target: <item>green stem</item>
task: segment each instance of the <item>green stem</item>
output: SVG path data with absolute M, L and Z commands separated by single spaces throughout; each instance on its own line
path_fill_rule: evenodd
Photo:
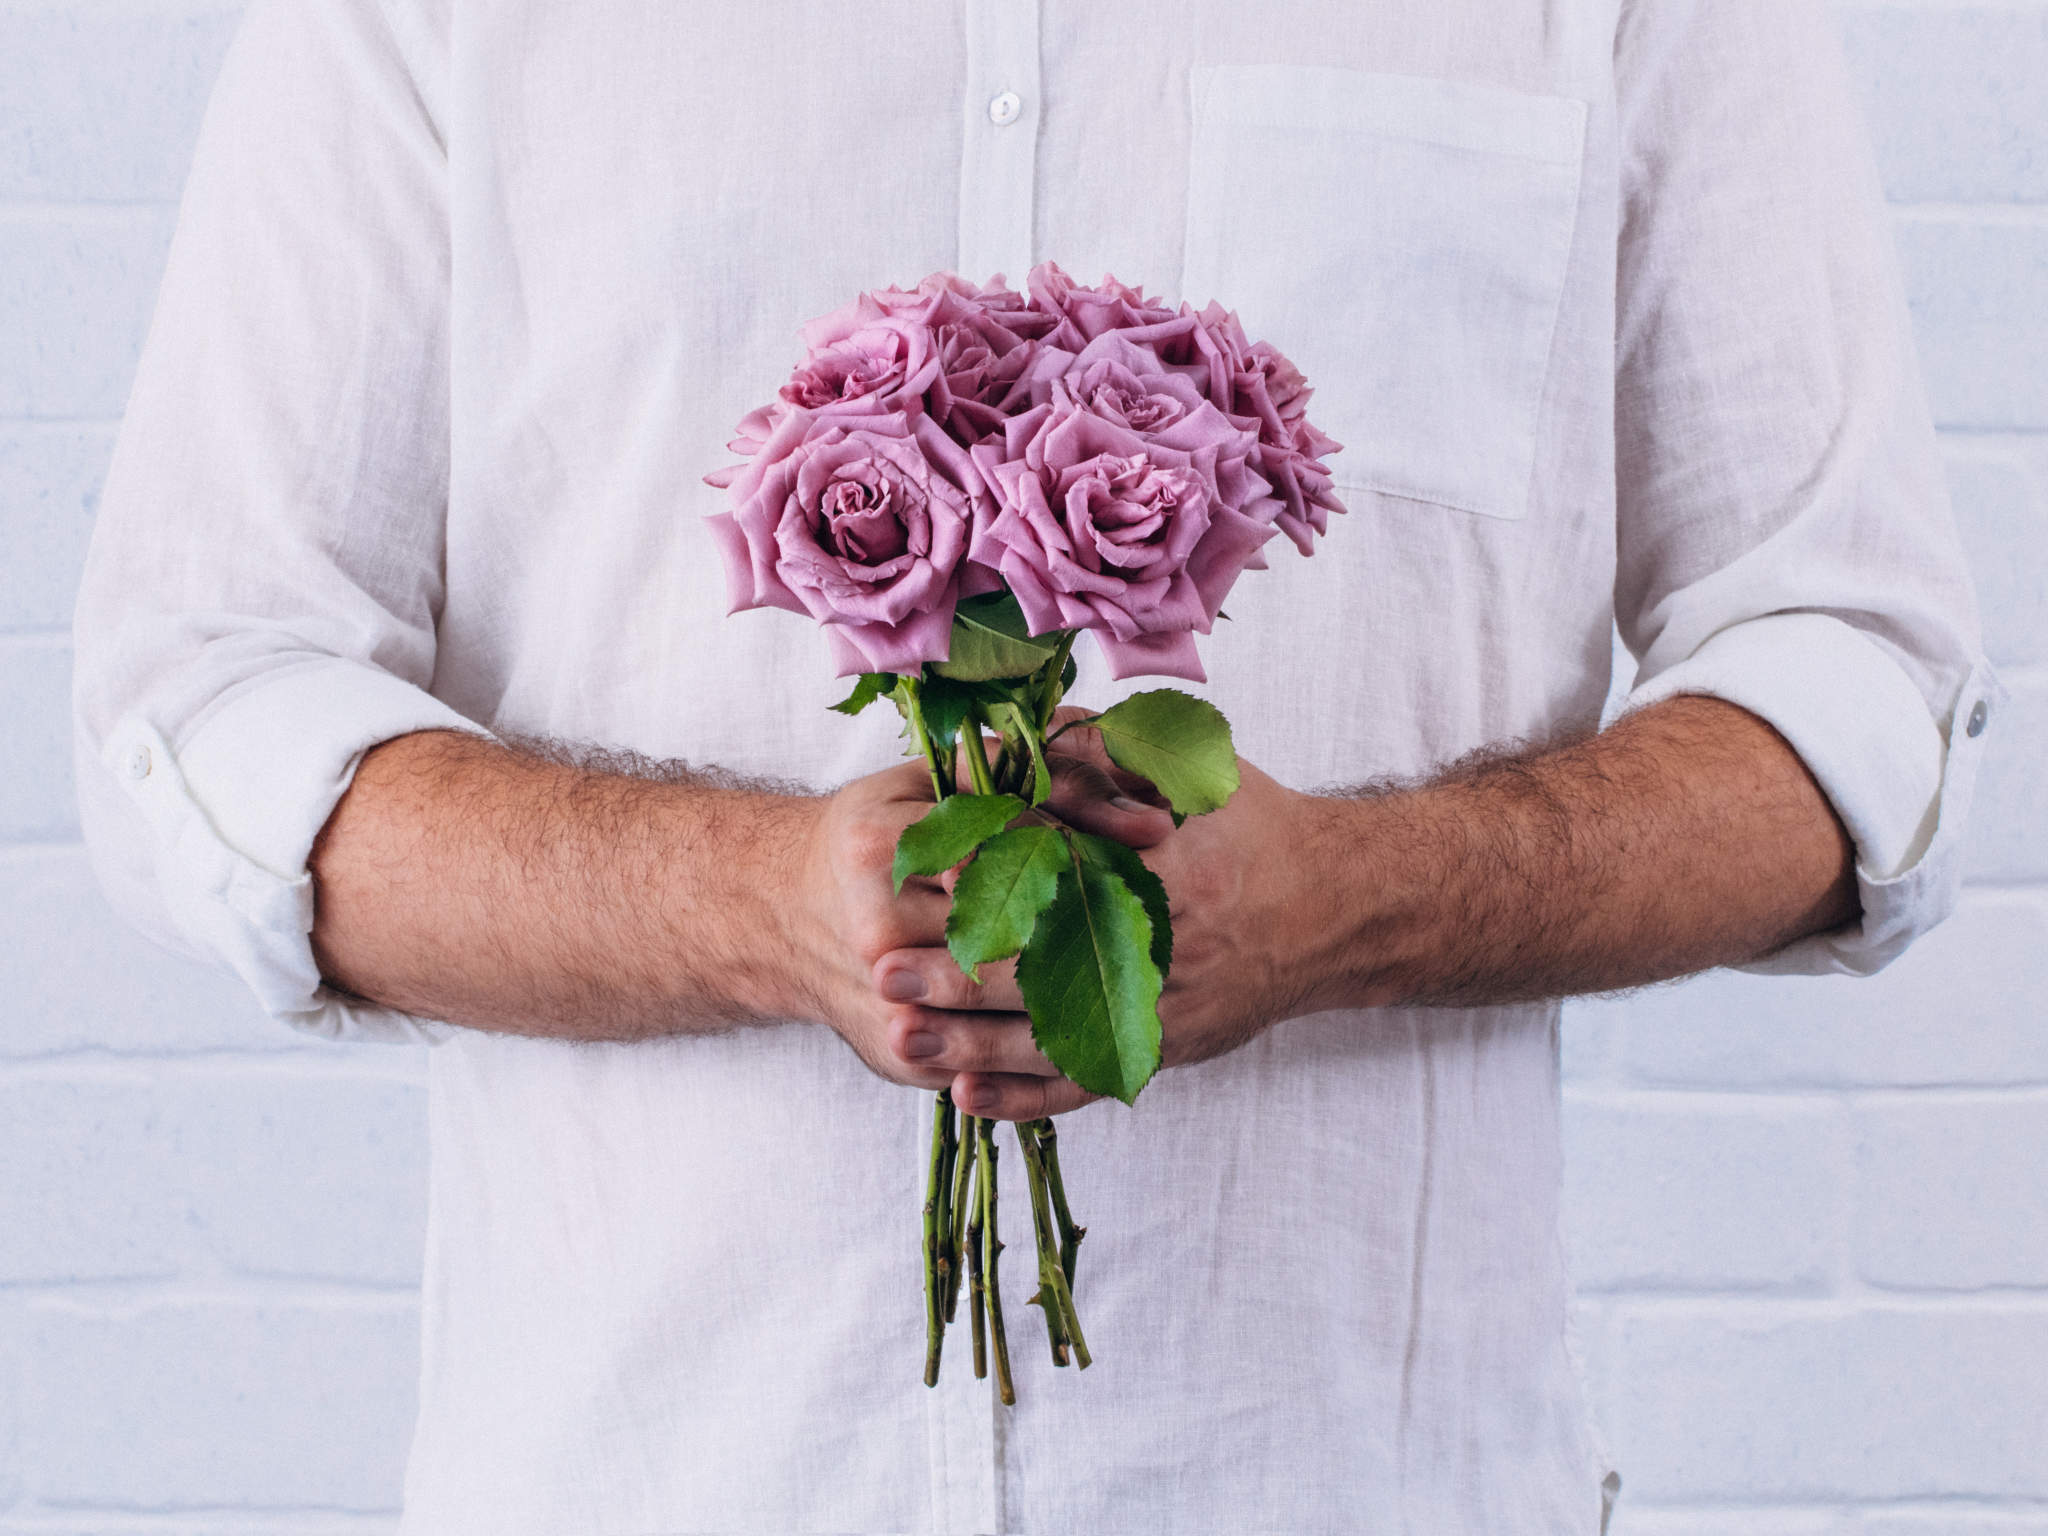
M 954 1319 L 965 1273 L 969 1246 L 967 1231 L 972 1210 L 973 1174 L 976 1156 L 976 1142 L 973 1129 L 974 1117 L 963 1115 L 956 1150 L 951 1197 L 951 1227 L 949 1250 L 953 1264 L 944 1301 L 944 1314 L 949 1325 Z
M 1033 1227 L 1038 1268 L 1039 1289 L 1033 1298 L 1044 1315 L 1054 1366 L 1061 1367 L 1068 1365 L 1068 1307 L 1063 1303 L 1061 1292 L 1063 1281 L 1051 1219 L 1041 1151 L 1033 1122 L 1019 1122 L 1014 1129 L 1025 1161 L 1033 1213 Z
M 1061 1266 L 1070 1291 L 1073 1285 L 1078 1248 L 1087 1230 L 1075 1224 L 1068 1205 L 1059 1162 L 1057 1132 L 1054 1120 L 1048 1117 L 1037 1122 L 1040 1144 L 1043 1152 L 1049 1190 L 1059 1231 Z
M 961 1271 L 962 1257 L 956 1233 L 956 1170 L 960 1149 L 958 1130 L 959 1114 L 948 1089 L 937 1095 L 945 1104 L 945 1133 L 939 1182 L 938 1236 L 940 1251 L 940 1305 L 943 1324 L 951 1324 Z
M 1052 716 L 1065 694 L 1062 680 L 1066 665 L 1078 636 L 1079 631 L 1064 631 L 1056 650 L 1041 670 L 1044 681 L 1041 686 L 1040 704 L 1036 726 L 1042 742 L 1043 733 L 1050 725 Z
M 918 680 L 910 677 L 899 678 L 897 693 L 914 738 L 925 760 L 937 799 L 942 800 L 952 792 L 952 775 L 948 770 L 951 765 L 942 765 L 924 721 Z
M 1055 1351 L 1056 1364 L 1064 1364 L 1065 1345 L 1070 1343 L 1079 1366 L 1084 1370 L 1093 1362 L 1081 1329 L 1060 1247 L 1055 1236 L 1045 1161 L 1046 1150 L 1041 1134 L 1048 1121 L 1019 1123 L 1018 1132 L 1027 1160 L 1033 1164 L 1033 1196 L 1039 1260 L 1041 1295 L 1049 1322 L 1056 1316 L 1059 1321 L 1059 1341 Z
M 968 748 L 967 757 L 969 772 L 977 794 L 992 795 L 997 792 L 994 778 L 989 762 L 983 737 L 984 722 L 978 711 L 969 715 L 962 732 L 962 736 Z
M 987 1309 L 999 1396 L 1004 1405 L 1015 1405 L 1015 1396 L 1000 1297 L 999 1256 L 1004 1246 L 997 1235 L 997 1148 L 992 1136 L 992 1121 L 982 1118 L 977 1121 L 981 1196 Z
M 937 1385 L 944 1328 L 941 1306 L 944 1283 L 943 1261 L 940 1234 L 940 1214 L 944 1183 L 944 1152 L 951 1109 L 950 1096 L 942 1092 L 934 1100 L 934 1121 L 928 1163 L 927 1191 L 923 1211 L 925 1287 L 927 1322 L 927 1353 L 923 1380 L 928 1387 Z
M 975 1116 L 967 1116 L 963 1133 L 972 1147 L 967 1161 L 974 1171 L 974 1192 L 965 1233 L 969 1278 L 969 1298 L 974 1376 L 978 1379 L 986 1379 L 986 1284 L 983 1266 L 983 1237 L 986 1194 L 979 1150 L 985 1122 Z

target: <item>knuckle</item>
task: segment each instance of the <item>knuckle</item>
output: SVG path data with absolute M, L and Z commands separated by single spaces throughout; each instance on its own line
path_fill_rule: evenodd
M 957 1059 L 961 1069 L 980 1072 L 991 1072 L 999 1069 L 998 1044 L 992 1031 L 981 1029 L 963 1031 L 962 1037 L 957 1040 L 949 1038 L 948 1055 Z
M 854 919 L 849 936 L 855 952 L 862 963 L 870 969 L 895 947 L 890 923 L 876 914 L 862 913 Z
M 887 870 L 893 863 L 898 832 L 894 827 L 872 816 L 863 815 L 849 819 L 840 830 L 838 851 L 850 866 L 864 871 Z

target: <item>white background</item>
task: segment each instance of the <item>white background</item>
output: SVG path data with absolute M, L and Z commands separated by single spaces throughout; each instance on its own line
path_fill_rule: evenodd
M 2048 1536 L 2048 670 L 2048 2 L 1924 3 L 1845 6 L 1842 10 L 1888 186 L 1956 506 L 1986 606 L 1989 651 L 2011 690 L 1977 802 L 1970 887 L 1960 914 L 1877 980 L 1763 980 L 1727 974 L 1567 1011 L 1569 1203 L 1585 1350 L 1599 1414 L 1626 1478 L 1621 1536 Z M 425 1156 L 420 1056 L 394 1047 L 317 1047 L 262 1019 L 236 983 L 157 953 L 110 917 L 79 851 L 69 772 L 67 627 L 98 489 L 152 302 L 194 132 L 238 9 L 196 0 L 0 3 L 0 1267 L 0 1536 L 389 1532 L 412 1415 Z

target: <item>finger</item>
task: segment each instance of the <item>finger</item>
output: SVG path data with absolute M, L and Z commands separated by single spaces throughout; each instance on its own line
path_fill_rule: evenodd
M 1135 848 L 1149 848 L 1165 841 L 1176 829 L 1166 808 L 1147 805 L 1128 792 L 1128 788 L 1098 766 L 1083 759 L 1052 757 L 1052 789 L 1044 808 L 1077 829 L 1111 838 Z
M 875 912 L 871 923 L 865 924 L 856 938 L 862 955 L 934 948 L 944 956 L 945 930 L 952 899 L 935 879 L 913 878 L 906 881 L 900 893 L 886 899 L 886 908 Z
M 892 1015 L 885 1035 L 890 1049 L 900 1063 L 912 1071 L 954 1074 L 965 1071 L 1036 1077 L 1058 1077 L 1057 1071 L 1033 1042 L 1029 1018 L 1022 1014 L 970 1014 L 906 1007 Z
M 1064 1078 L 964 1072 L 953 1079 L 952 1090 L 954 1101 L 969 1113 L 982 1117 L 1011 1121 L 1024 1121 L 1066 1113 L 1095 1101 L 1100 1096 L 1091 1094 Z
M 928 804 L 935 800 L 930 768 L 919 758 L 881 770 L 870 776 L 868 782 L 874 786 L 881 801 L 920 801 Z M 905 820 L 917 819 L 913 814 Z
M 1117 765 L 1107 752 L 1101 733 L 1095 729 L 1081 728 L 1066 732 L 1048 745 L 1048 760 L 1065 758 L 1091 764 L 1101 769 L 1129 795 L 1147 803 L 1159 803 L 1156 791 L 1147 780 Z M 1055 735 L 1068 725 L 1094 718 L 1097 712 L 1062 705 L 1054 713 L 1052 730 Z
M 1014 959 L 980 965 L 980 986 L 962 970 L 946 948 L 905 946 L 882 956 L 872 968 L 872 981 L 878 994 L 891 1002 L 913 1003 L 936 1009 L 1021 1012 L 1025 1007 L 1016 985 Z

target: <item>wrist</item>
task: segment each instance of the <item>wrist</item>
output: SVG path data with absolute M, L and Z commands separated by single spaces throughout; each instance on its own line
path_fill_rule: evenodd
M 1303 1012 L 1392 1006 L 1412 999 L 1432 903 L 1426 882 L 1418 878 L 1415 849 L 1428 836 L 1410 796 L 1338 796 L 1297 793 L 1290 808 L 1289 845 L 1301 851 L 1295 862 L 1297 966 L 1305 987 Z
M 679 898 L 667 928 L 681 952 L 673 957 L 673 974 L 700 977 L 714 1012 L 740 1023 L 766 1023 L 814 1014 L 805 959 L 815 952 L 810 941 L 810 870 L 822 798 L 714 788 L 693 793 L 710 799 L 688 808 L 695 834 L 684 843 L 697 857 L 672 863 L 671 888 Z

